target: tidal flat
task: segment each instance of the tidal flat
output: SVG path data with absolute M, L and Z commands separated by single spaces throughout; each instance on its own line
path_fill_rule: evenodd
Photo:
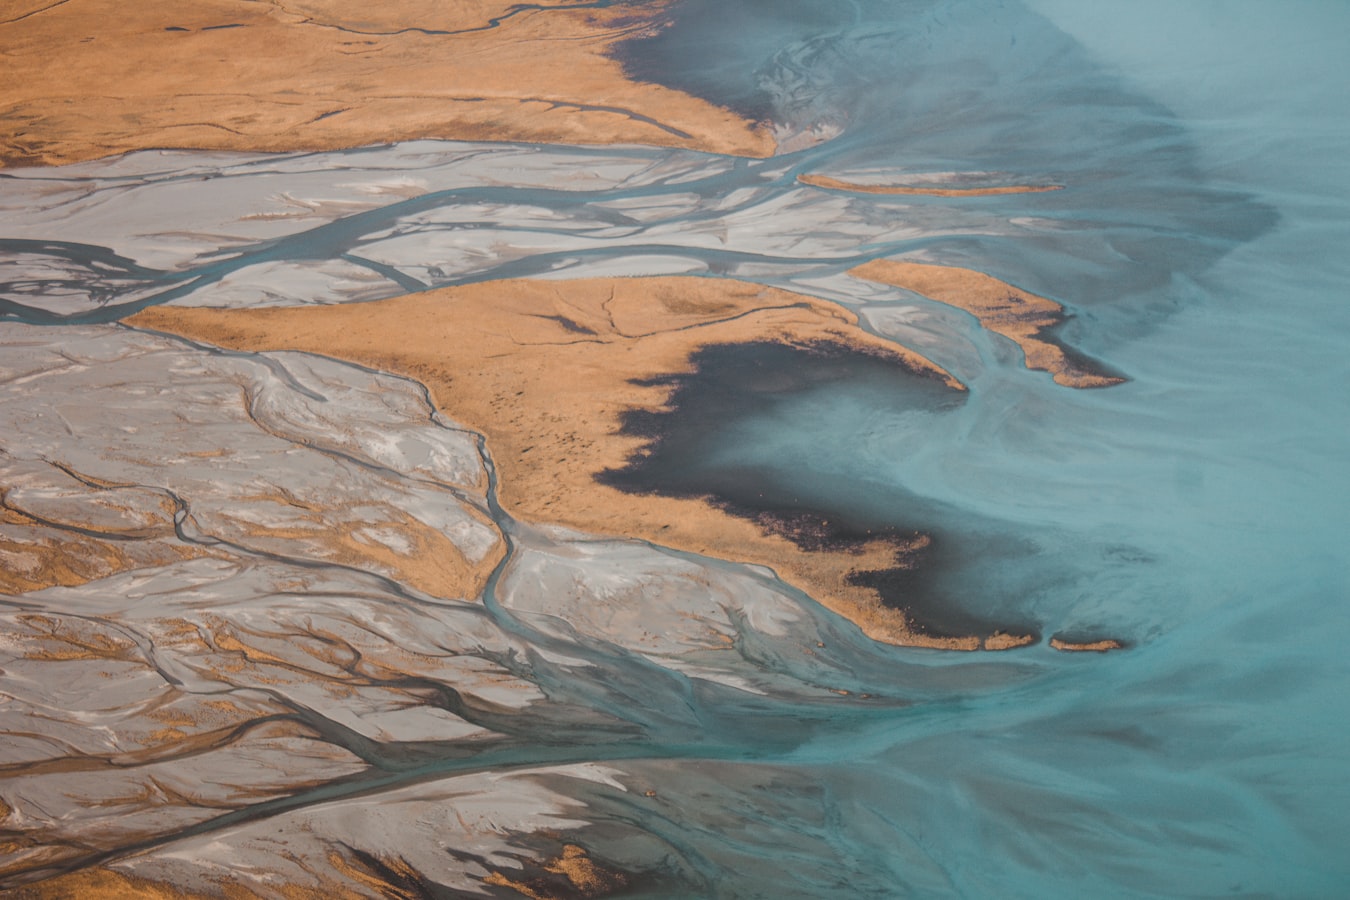
M 154 3 L 13 3 L 0 18 L 12 73 L 0 94 L 0 890 L 13 897 L 1341 896 L 1350 885 L 1340 841 L 1350 806 L 1345 603 L 1350 600 L 1346 268 L 1347 124 L 1339 109 L 1350 22 L 1339 6 L 1201 0 L 1116 7 L 1045 0 L 505 3 Z

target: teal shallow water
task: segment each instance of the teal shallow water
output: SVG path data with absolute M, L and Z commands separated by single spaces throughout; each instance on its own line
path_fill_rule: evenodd
M 886 412 L 866 387 L 829 386 L 775 404 L 771 414 L 729 426 L 719 459 L 774 467 L 809 491 L 812 471 L 829 473 L 830 490 L 852 483 L 860 505 L 892 485 L 947 504 L 944 525 L 958 527 L 962 513 L 1030 539 L 1037 552 L 970 573 L 961 586 L 997 606 L 1006 592 L 1042 618 L 1112 630 L 1134 642 L 1130 650 L 1107 657 L 1067 658 L 1016 689 L 809 743 L 795 757 L 838 791 L 838 829 L 851 858 L 903 894 L 955 893 L 968 896 L 1337 896 L 1350 887 L 1342 840 L 1350 792 L 1350 663 L 1350 544 L 1350 312 L 1346 308 L 1350 122 L 1342 102 L 1350 14 L 1342 4 L 1149 4 L 1110 8 L 1044 1 L 1032 5 L 1083 45 L 1086 58 L 1123 93 L 1149 97 L 1188 151 L 1185 166 L 1169 171 L 1141 140 L 1127 163 L 1139 177 L 1186 178 L 1202 206 L 1205 191 L 1238 191 L 1278 217 L 1266 231 L 1215 259 L 1205 228 L 1186 230 L 1184 211 L 1165 227 L 1177 252 L 1155 255 L 1107 237 L 1122 254 L 1120 292 L 1132 314 L 1084 309 L 1076 344 L 1129 374 L 1129 384 L 1084 394 L 1057 390 L 1001 366 L 972 377 L 969 402 L 939 414 Z M 1071 302 L 1074 284 L 1104 295 L 1112 278 L 1078 280 L 1053 273 L 1075 242 L 1006 239 L 995 266 L 966 263 Z M 1030 89 L 1023 142 L 1004 158 L 988 147 L 963 151 L 994 169 L 1018 171 L 1038 149 L 1055 161 L 1064 150 L 1036 143 L 1069 108 L 1037 105 L 1036 78 L 1002 92 L 1016 118 L 1019 89 Z M 1114 229 L 1156 216 L 1160 206 L 1126 190 L 1119 208 L 1093 204 L 1072 214 Z M 1152 266 L 1171 270 L 1153 280 L 1137 275 Z M 901 148 L 909 120 L 894 125 Z M 1098 160 L 1121 149 L 1095 146 Z M 925 131 L 916 143 L 942 142 Z

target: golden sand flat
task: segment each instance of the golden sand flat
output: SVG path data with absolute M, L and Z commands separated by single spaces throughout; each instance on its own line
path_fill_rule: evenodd
M 775 147 L 767 129 L 711 104 L 665 87 L 631 82 L 610 53 L 618 42 L 659 28 L 666 2 L 633 9 L 569 8 L 554 0 L 524 7 L 501 0 L 444 3 L 416 0 L 355 4 L 324 0 L 195 0 L 191 3 L 151 0 L 129 4 L 103 0 L 23 0 L 5 5 L 0 34 L 5 50 L 5 74 L 0 90 L 0 162 L 6 165 L 60 164 L 149 148 L 267 151 L 330 150 L 421 138 L 598 144 L 637 143 L 767 157 Z
M 805 551 L 788 539 L 721 510 L 706 500 L 625 493 L 596 481 L 598 473 L 624 466 L 645 440 L 621 432 L 622 414 L 633 409 L 660 409 L 667 401 L 671 387 L 651 380 L 691 370 L 691 353 L 710 345 L 772 340 L 799 347 L 825 343 L 890 359 L 896 366 L 943 380 L 954 391 L 962 388 L 950 375 L 916 353 L 862 331 L 853 314 L 833 304 L 790 292 L 724 279 L 657 277 L 543 281 L 487 282 L 358 305 L 292 309 L 227 310 L 157 307 L 136 314 L 127 323 L 242 350 L 301 349 L 416 378 L 429 386 L 438 406 L 454 419 L 486 435 L 499 472 L 501 503 L 526 520 L 560 524 L 590 533 L 628 535 L 683 550 L 766 565 L 828 607 L 857 622 L 871 637 L 896 643 L 957 649 L 1002 648 L 1028 642 L 1030 637 L 999 635 L 936 637 L 916 631 L 901 612 L 883 606 L 874 590 L 848 583 L 854 571 L 893 567 L 902 548 L 887 539 L 850 550 Z

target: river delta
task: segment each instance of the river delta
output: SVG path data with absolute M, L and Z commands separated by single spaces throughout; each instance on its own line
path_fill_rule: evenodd
M 1350 18 L 1339 4 L 1020 2 L 953 0 L 386 3 L 358 11 L 326 0 L 136 4 L 70 0 L 11 4 L 0 23 L 10 71 L 0 105 L 0 886 L 14 897 L 778 897 L 1339 896 L 1350 883 L 1341 843 L 1347 795 L 1350 433 L 1346 117 L 1337 114 Z

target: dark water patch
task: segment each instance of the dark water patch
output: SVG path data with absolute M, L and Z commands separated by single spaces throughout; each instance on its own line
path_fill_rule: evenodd
M 899 357 L 825 341 L 794 345 L 766 340 L 704 346 L 691 355 L 692 374 L 666 375 L 632 382 L 641 386 L 670 386 L 672 411 L 633 410 L 625 415 L 622 431 L 626 434 L 659 438 L 666 469 L 678 473 L 677 459 L 707 436 L 692 430 L 673 431 L 666 420 L 685 405 L 698 408 L 698 419 L 728 421 L 760 410 L 775 398 L 825 385 L 860 380 L 870 383 L 883 382 L 907 407 L 937 410 L 958 406 L 965 397 L 934 375 L 908 368 Z
M 774 96 L 762 82 L 763 57 L 778 48 L 795 45 L 852 17 L 853 4 L 839 0 L 742 0 L 728 3 L 723 0 L 682 0 L 669 11 L 671 24 L 654 35 L 619 43 L 612 52 L 630 79 L 668 86 L 721 106 L 752 120 L 770 120 L 775 116 Z
M 1037 633 L 1040 629 L 1005 596 L 991 597 L 969 588 L 972 563 L 985 568 L 1035 552 L 1026 542 L 980 529 L 980 534 L 943 524 L 949 520 L 976 521 L 894 485 L 860 485 L 848 476 L 812 471 L 784 460 L 782 466 L 755 465 L 726 452 L 735 441 L 727 434 L 748 418 L 771 416 L 776 405 L 803 392 L 867 383 L 884 392 L 890 408 L 939 414 L 959 408 L 966 397 L 936 378 L 907 369 L 896 360 L 827 341 L 803 347 L 764 341 L 707 346 L 692 355 L 693 373 L 643 381 L 672 387 L 669 403 L 661 411 L 633 410 L 625 414 L 621 432 L 648 440 L 623 469 L 605 470 L 596 480 L 626 492 L 701 499 L 731 515 L 754 522 L 766 534 L 788 538 L 805 553 L 832 552 L 857 553 L 880 540 L 895 549 L 895 567 L 854 572 L 851 583 L 874 589 L 886 606 L 905 611 L 920 629 L 937 636 L 958 636 L 998 630 Z M 820 423 L 803 421 L 782 425 L 809 433 Z
M 993 536 L 951 535 L 935 537 L 929 534 L 927 543 L 917 547 L 906 547 L 897 554 L 896 566 L 884 569 L 856 571 L 848 577 L 849 583 L 876 591 L 886 606 L 900 609 L 927 634 L 940 637 L 957 637 L 1001 631 L 1040 639 L 1041 626 L 1007 598 L 977 594 L 966 595 L 960 584 L 960 572 L 978 555 L 986 566 L 998 558 L 1013 560 L 1027 553 L 1027 547 L 1014 540 L 1002 540 Z

